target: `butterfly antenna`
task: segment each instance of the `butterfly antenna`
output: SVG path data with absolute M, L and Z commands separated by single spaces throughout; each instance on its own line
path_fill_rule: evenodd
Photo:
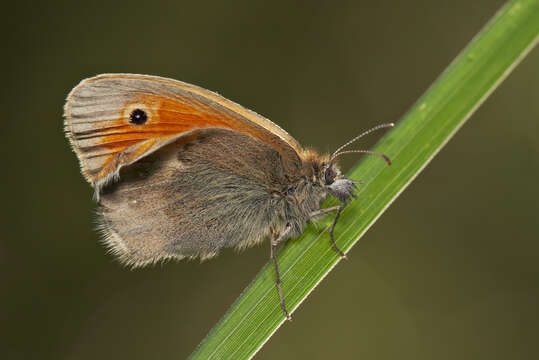
M 347 150 L 349 151 L 345 151 L 339 152 L 333 155 L 330 161 L 332 161 L 339 156 L 346 154 L 355 153 L 359 153 L 363 154 L 374 155 L 379 157 L 383 159 L 387 164 L 387 165 L 391 165 L 391 160 L 385 155 L 381 153 L 367 150 Z
M 390 128 L 394 127 L 394 123 L 385 123 L 376 126 L 364 132 L 357 136 L 338 148 L 331 156 L 329 161 L 330 163 L 338 156 L 345 153 L 350 153 L 348 152 L 341 152 L 343 149 L 359 139 L 377 130 L 384 128 Z M 369 152 L 361 150 L 357 150 L 359 151 L 353 151 L 356 152 L 369 153 Z M 370 152 L 374 155 L 378 154 L 383 155 L 382 154 Z M 389 160 L 384 154 L 385 159 Z

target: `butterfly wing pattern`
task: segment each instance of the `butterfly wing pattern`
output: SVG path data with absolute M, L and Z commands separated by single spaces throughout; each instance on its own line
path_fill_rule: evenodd
M 102 186 L 118 176 L 120 168 L 128 165 L 193 131 L 206 128 L 224 128 L 247 134 L 270 145 L 280 153 L 285 167 L 296 166 L 303 151 L 299 143 L 285 131 L 269 120 L 211 91 L 179 81 L 154 76 L 126 74 L 105 74 L 84 80 L 72 90 L 67 99 L 64 111 L 65 121 L 65 132 L 80 161 L 82 173 L 98 193 Z

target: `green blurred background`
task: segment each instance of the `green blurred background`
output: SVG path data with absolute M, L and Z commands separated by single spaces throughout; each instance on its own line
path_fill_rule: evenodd
M 102 247 L 95 229 L 93 193 L 80 174 L 76 159 L 62 133 L 62 108 L 67 92 L 83 78 L 105 72 L 124 72 L 160 75 L 186 81 L 211 89 L 272 119 L 304 144 L 328 152 L 369 126 L 399 119 L 504 2 L 492 0 L 408 1 L 293 2 L 221 1 L 37 2 L 19 1 L 4 9 L 2 22 L 4 85 L 1 90 L 4 113 L 1 144 L 3 157 L 0 256 L 0 357 L 6 359 L 181 359 L 187 357 L 269 258 L 269 243 L 239 254 L 229 249 L 209 262 L 184 261 L 133 271 L 121 267 Z M 343 262 L 327 278 L 259 353 L 257 359 L 322 359 L 345 358 L 384 359 L 535 359 L 539 351 L 539 237 L 537 233 L 539 206 L 539 51 L 532 52 L 380 219 Z M 348 157 L 343 162 L 345 169 L 358 159 Z M 363 146 L 372 146 L 377 135 L 364 141 Z

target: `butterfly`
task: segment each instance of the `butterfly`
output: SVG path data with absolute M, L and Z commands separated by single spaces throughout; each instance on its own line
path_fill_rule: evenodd
M 336 213 L 330 232 L 330 240 L 333 247 L 341 256 L 346 257 L 334 241 L 333 231 L 343 207 L 339 205 L 321 209 L 320 204 L 331 194 L 344 204 L 353 197 L 357 182 L 343 176 L 335 162 L 338 156 L 348 153 L 376 154 L 390 164 L 386 155 L 366 150 L 342 151 L 348 145 L 372 131 L 393 126 L 393 124 L 381 124 L 359 135 L 342 146 L 330 156 L 305 149 L 284 130 L 266 118 L 206 89 L 175 80 L 155 76 L 128 74 L 104 74 L 83 80 L 68 95 L 64 109 L 65 133 L 79 160 L 82 174 L 93 188 L 99 205 L 98 217 L 105 244 L 123 263 L 132 266 L 140 266 L 168 259 L 196 258 L 207 259 L 215 256 L 225 247 L 247 248 L 269 238 L 281 308 L 286 318 L 291 319 L 284 300 L 276 255 L 276 247 L 286 239 L 300 235 L 307 222 L 330 212 Z

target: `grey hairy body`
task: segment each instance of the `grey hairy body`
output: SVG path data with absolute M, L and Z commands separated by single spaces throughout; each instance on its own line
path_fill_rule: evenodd
M 123 262 L 135 266 L 170 258 L 199 257 L 203 259 L 213 257 L 224 247 L 244 248 L 281 234 L 287 227 L 287 237 L 299 235 L 313 212 L 319 209 L 327 194 L 317 162 L 298 158 L 284 166 L 280 153 L 270 146 L 250 136 L 229 130 L 215 128 L 194 131 L 122 170 L 120 174 L 121 180 L 106 186 L 100 194 L 100 221 L 106 244 Z

